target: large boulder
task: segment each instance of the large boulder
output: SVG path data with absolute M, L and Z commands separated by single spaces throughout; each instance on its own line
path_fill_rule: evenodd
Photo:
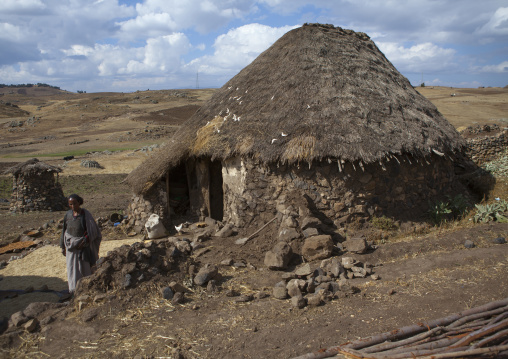
M 274 246 L 271 251 L 266 252 L 265 257 L 264 264 L 270 269 L 275 269 L 275 270 L 287 268 L 293 253 L 291 247 L 285 242 L 280 241 Z
M 306 239 L 304 244 L 302 248 L 302 254 L 307 261 L 311 261 L 315 260 L 324 259 L 331 257 L 334 249 L 334 244 L 332 240 L 330 235 L 319 235 L 317 236 L 313 236 Z

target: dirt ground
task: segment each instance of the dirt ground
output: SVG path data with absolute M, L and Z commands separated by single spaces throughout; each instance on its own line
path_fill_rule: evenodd
M 264 253 L 275 244 L 275 228 L 272 224 L 242 247 L 233 243 L 243 234 L 222 239 L 216 238 L 203 242 L 205 249 L 191 253 L 187 260 L 200 267 L 208 263 L 218 265 L 222 277 L 216 294 L 192 284 L 187 273 L 179 272 L 157 281 L 150 281 L 136 288 L 111 290 L 103 300 L 95 302 L 90 299 L 82 309 L 75 298 L 63 306 L 40 314 L 39 321 L 51 315 L 53 322 L 42 325 L 36 332 L 10 332 L 0 336 L 0 358 L 44 357 L 65 358 L 123 357 L 220 358 L 288 358 L 418 322 L 437 318 L 508 296 L 508 244 L 495 244 L 494 239 L 508 236 L 508 223 L 474 224 L 467 219 L 436 227 L 427 227 L 418 234 L 394 230 L 384 235 L 368 253 L 354 256 L 358 261 L 371 263 L 380 280 L 355 278 L 349 282 L 357 289 L 316 307 L 293 308 L 289 300 L 275 300 L 271 291 L 284 272 L 267 270 L 263 263 Z M 83 94 L 57 93 L 46 91 L 6 94 L 0 98 L 42 119 L 33 126 L 9 127 L 11 121 L 28 119 L 25 114 L 13 119 L 11 106 L 3 113 L 0 105 L 0 170 L 34 156 L 65 168 L 60 178 L 65 194 L 80 193 L 85 199 L 85 206 L 97 217 L 107 217 L 114 213 L 124 214 L 132 193 L 121 180 L 147 156 L 141 147 L 162 143 L 198 105 L 212 94 L 213 90 L 154 91 L 126 94 Z M 63 218 L 63 212 L 11 214 L 3 202 L 0 206 L 0 245 L 10 243 L 26 230 L 40 228 L 44 236 L 37 238 L 48 244 L 26 254 L 14 271 L 15 261 L 0 270 L 1 316 L 8 316 L 31 302 L 44 301 L 56 302 L 59 298 L 56 292 L 65 288 L 62 259 L 56 244 L 60 234 L 56 223 L 43 230 L 43 224 Z M 437 105 L 440 111 L 458 128 L 493 122 L 507 128 L 508 89 L 457 89 L 424 87 L 417 89 Z M 184 304 L 174 304 L 162 298 L 160 289 L 173 280 L 179 281 L 189 289 Z M 120 227 L 107 227 L 103 233 L 109 249 L 121 245 L 128 234 Z M 80 160 L 94 157 L 105 169 L 80 167 Z M 8 177 L 4 177 L 0 198 L 7 198 L 9 193 Z M 31 285 L 35 292 L 13 296 L 12 291 L 24 289 Z M 219 265 L 225 258 L 244 265 Z M 256 298 L 246 302 L 238 301 L 241 295 L 252 295 Z M 63 155 L 74 155 L 76 160 L 65 163 Z M 468 239 L 475 243 L 475 248 L 465 248 L 464 243 Z M 0 254 L 1 261 L 21 253 Z M 43 284 L 49 285 L 50 292 L 36 291 Z M 310 263 L 312 269 L 319 267 L 320 261 Z M 296 258 L 290 271 L 302 261 Z M 138 235 L 128 241 L 143 241 Z M 44 270 L 52 266 L 55 271 Z

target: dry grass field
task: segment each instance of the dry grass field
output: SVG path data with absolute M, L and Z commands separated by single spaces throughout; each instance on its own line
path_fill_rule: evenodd
M 220 266 L 222 281 L 219 292 L 210 293 L 198 286 L 190 287 L 185 304 L 176 305 L 162 299 L 160 291 L 172 278 L 131 289 L 113 291 L 104 302 L 92 302 L 83 310 L 75 300 L 52 314 L 53 322 L 42 325 L 37 332 L 7 332 L 0 336 L 0 358 L 53 357 L 64 358 L 288 358 L 407 325 L 440 317 L 492 301 L 508 297 L 508 244 L 494 244 L 494 239 L 508 236 L 508 223 L 473 224 L 471 211 L 463 220 L 435 226 L 424 226 L 421 231 L 404 232 L 401 228 L 385 231 L 375 250 L 354 258 L 374 264 L 380 280 L 356 279 L 350 281 L 359 291 L 317 307 L 293 308 L 288 300 L 283 301 L 272 298 L 272 288 L 281 278 L 281 272 L 267 270 L 263 265 L 263 242 L 272 243 L 273 239 L 261 234 L 244 246 L 236 246 L 232 238 L 215 238 L 204 243 L 209 250 L 189 258 L 195 265 L 218 264 L 226 258 L 247 266 Z M 214 93 L 213 89 L 144 91 L 129 93 L 73 94 L 49 88 L 0 89 L 0 170 L 35 157 L 51 164 L 65 166 L 60 178 L 65 194 L 80 193 L 85 199 L 85 206 L 96 216 L 124 213 L 132 195 L 122 179 L 148 156 L 143 147 L 164 143 L 187 118 Z M 14 291 L 46 284 L 56 291 L 66 287 L 63 258 L 56 247 L 46 246 L 31 252 L 0 270 L 0 316 L 8 316 L 32 302 L 59 300 L 55 292 L 36 292 L 14 296 Z M 493 124 L 508 128 L 508 88 L 465 89 L 421 86 L 418 91 L 431 100 L 458 130 L 474 125 Z M 0 245 L 10 243 L 24 231 L 63 217 L 63 212 L 11 214 L 3 203 L 0 207 Z M 127 235 L 119 228 L 104 231 L 107 250 L 122 244 Z M 10 190 L 9 176 L 0 176 L 0 198 L 8 198 Z M 243 302 L 229 295 L 235 293 L 243 295 L 266 293 L 266 298 Z M 43 240 L 56 244 L 60 234 L 57 228 L 45 231 Z M 82 159 L 95 159 L 104 169 L 81 167 Z M 506 177 L 499 177 L 495 195 L 506 193 Z M 466 249 L 463 242 L 468 239 L 474 241 L 476 248 Z M 16 253 L 0 254 L 0 260 L 9 258 Z M 63 161 L 64 156 L 74 156 L 75 160 Z M 143 240 L 138 236 L 128 242 Z

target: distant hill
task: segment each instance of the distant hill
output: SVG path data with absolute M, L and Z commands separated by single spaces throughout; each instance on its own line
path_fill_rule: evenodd
M 0 118 L 13 118 L 26 116 L 30 115 L 30 113 L 26 111 L 21 109 L 16 105 L 9 102 L 6 102 L 0 101 Z

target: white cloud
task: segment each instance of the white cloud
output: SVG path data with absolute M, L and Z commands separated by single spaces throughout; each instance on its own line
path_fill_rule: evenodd
M 489 73 L 503 73 L 507 74 L 508 72 L 508 61 L 507 61 L 502 62 L 502 63 L 494 65 L 488 65 L 484 66 L 479 69 L 480 72 Z
M 250 12 L 255 11 L 254 0 L 188 0 L 184 1 L 176 0 L 147 0 L 136 5 L 137 17 L 119 23 L 122 30 L 121 38 L 136 38 L 142 36 L 152 36 L 166 34 L 170 31 L 177 31 L 192 28 L 202 33 L 217 29 L 232 20 L 242 18 Z
M 2 0 L 0 3 L 0 13 L 12 15 L 12 14 L 21 15 L 28 15 L 36 13 L 42 10 L 46 9 L 46 5 L 42 1 L 38 0 Z
M 508 35 L 508 7 L 504 7 L 506 8 L 501 8 L 497 9 L 488 22 L 479 29 L 477 33 L 481 35 L 492 36 L 504 36 Z
M 233 76 L 244 67 L 254 60 L 258 55 L 269 47 L 285 33 L 297 26 L 272 27 L 259 24 L 249 24 L 230 30 L 225 34 L 219 36 L 215 41 L 213 46 L 215 50 L 213 55 L 204 57 L 197 59 L 191 63 L 192 67 L 197 67 L 202 72 L 212 74 L 229 74 Z
M 441 72 L 449 69 L 455 65 L 454 61 L 455 49 L 443 48 L 431 43 L 424 43 L 415 45 L 407 48 L 397 43 L 380 42 L 376 44 L 385 55 L 395 66 L 400 72 L 420 72 L 424 71 Z

